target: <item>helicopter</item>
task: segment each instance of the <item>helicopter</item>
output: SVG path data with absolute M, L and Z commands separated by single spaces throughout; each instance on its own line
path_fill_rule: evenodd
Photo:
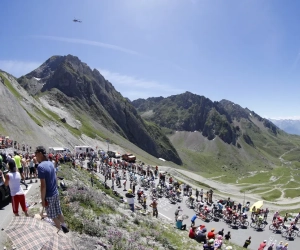
M 73 21 L 74 22 L 76 22 L 81 23 L 82 21 L 78 19 L 74 18 Z

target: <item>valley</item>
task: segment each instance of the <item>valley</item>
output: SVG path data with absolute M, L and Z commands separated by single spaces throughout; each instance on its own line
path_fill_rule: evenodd
M 265 118 L 260 117 L 255 112 L 226 100 L 214 103 L 205 97 L 196 95 L 189 92 L 167 98 L 159 97 L 130 101 L 117 92 L 111 83 L 104 79 L 100 72 L 91 69 L 75 56 L 52 56 L 37 69 L 17 79 L 5 72 L 0 72 L 1 80 L 0 88 L 1 94 L 0 105 L 9 107 L 0 111 L 2 121 L 0 132 L 8 135 L 20 142 L 25 141 L 34 147 L 40 144 L 47 146 L 64 146 L 72 148 L 77 145 L 89 145 L 95 148 L 116 150 L 122 154 L 128 152 L 135 154 L 138 160 L 147 164 L 163 166 L 178 175 L 196 181 L 201 186 L 214 188 L 220 195 L 256 200 L 263 199 L 275 207 L 289 204 L 289 209 L 296 209 L 300 203 L 299 187 L 300 183 L 299 169 L 300 165 L 300 136 L 287 134 Z M 14 119 L 10 119 L 10 112 L 14 112 Z M 157 158 L 162 158 L 168 160 L 164 162 Z

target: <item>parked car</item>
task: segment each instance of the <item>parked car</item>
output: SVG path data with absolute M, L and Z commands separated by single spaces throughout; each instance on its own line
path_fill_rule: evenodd
M 2 179 L 2 176 L 0 176 L 0 202 L 2 202 L 6 200 L 11 198 L 10 193 L 10 191 L 9 186 L 5 186 L 5 185 Z M 6 170 L 2 173 L 5 175 L 8 171 L 9 170 Z
M 136 158 L 136 156 L 134 156 L 134 155 L 130 153 L 125 153 L 127 154 L 122 155 L 122 159 L 128 162 L 135 162 Z

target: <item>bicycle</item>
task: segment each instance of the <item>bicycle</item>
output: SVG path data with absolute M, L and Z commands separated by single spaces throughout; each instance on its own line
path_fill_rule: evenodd
M 189 198 L 185 201 L 185 205 L 186 204 L 188 208 L 193 208 L 194 206 L 194 200 L 190 198 Z
M 272 232 L 278 231 L 282 231 L 283 228 L 284 230 L 284 225 L 279 224 L 275 222 L 269 225 L 269 230 L 274 231 Z
M 281 234 L 281 236 L 285 238 L 286 239 L 292 238 L 295 239 L 297 234 L 296 233 L 294 230 L 290 231 L 286 226 L 286 230 L 284 230 Z
M 265 221 L 260 220 L 256 220 L 252 219 L 252 223 L 251 221 L 250 226 L 251 227 L 257 230 L 259 229 L 263 230 L 266 226 L 267 225 L 263 222 Z

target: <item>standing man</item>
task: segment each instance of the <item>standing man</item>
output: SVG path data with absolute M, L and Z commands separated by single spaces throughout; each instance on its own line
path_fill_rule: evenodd
M 150 207 L 154 208 L 153 209 L 153 218 L 155 216 L 157 219 L 158 215 L 158 209 L 157 208 L 158 204 L 155 198 L 152 203 L 151 202 Z
M 127 197 L 127 202 L 129 206 L 131 211 L 133 212 L 135 211 L 134 207 L 135 197 L 132 193 L 132 190 L 130 189 L 128 189 L 128 191 L 125 195 L 126 199 Z
M 196 199 L 197 203 L 198 201 L 199 192 L 197 188 L 195 192 Z
M 27 190 L 28 185 L 25 182 L 24 171 L 23 167 L 21 163 L 21 159 L 20 155 L 17 155 L 19 154 L 15 151 L 14 153 L 14 157 L 13 158 L 15 162 L 17 169 L 18 167 L 18 172 L 19 172 L 21 176 L 21 180 L 20 183 L 24 185 L 25 185 L 25 186 Z
M 209 196 L 209 203 L 212 204 L 213 200 L 212 202 L 213 198 L 213 191 L 214 190 L 210 189 Z
M 201 202 L 203 202 L 203 196 L 204 192 L 203 189 L 201 189 L 199 194 L 201 199 Z
M 70 232 L 66 225 L 62 213 L 60 205 L 59 195 L 57 187 L 57 183 L 55 171 L 54 166 L 52 161 L 48 161 L 46 154 L 46 149 L 42 146 L 37 146 L 35 153 L 36 158 L 39 163 L 38 168 L 38 177 L 40 180 L 41 185 L 40 186 L 42 205 L 46 210 L 47 216 L 54 221 L 56 227 L 60 230 L 62 229 L 64 233 Z
M 243 246 L 243 248 L 248 248 L 248 247 L 251 243 L 251 235 L 245 242 Z

